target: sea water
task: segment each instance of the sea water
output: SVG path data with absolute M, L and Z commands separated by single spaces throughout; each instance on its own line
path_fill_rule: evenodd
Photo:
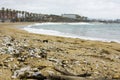
M 120 24 L 110 23 L 112 24 L 96 23 L 35 23 L 37 24 L 30 25 L 26 27 L 24 27 L 24 31 L 25 30 L 32 33 L 43 34 L 57 36 L 67 37 L 76 38 L 91 40 L 107 41 L 109 42 L 111 41 L 120 42 Z

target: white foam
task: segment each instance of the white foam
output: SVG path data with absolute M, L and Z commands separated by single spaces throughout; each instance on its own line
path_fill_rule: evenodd
M 94 23 L 81 22 L 71 23 L 65 23 L 63 22 L 59 23 L 61 22 L 57 23 L 51 22 L 48 22 L 44 23 L 37 23 L 33 24 L 36 26 L 43 25 L 59 25 L 63 24 L 63 25 L 65 24 L 68 25 L 66 24 L 71 25 L 94 25 Z
M 31 33 L 43 34 L 48 35 L 58 36 L 67 37 L 71 37 L 76 38 L 78 37 L 74 35 L 70 36 L 72 35 L 68 33 L 64 33 L 57 31 L 51 30 L 39 29 L 32 28 L 28 27 L 24 27 L 24 31 L 25 30 Z
M 33 24 L 36 26 L 43 25 L 60 25 L 64 23 L 55 23 L 47 22 L 45 23 L 37 23 Z
M 68 23 L 66 24 L 73 25 L 95 25 L 93 23 L 81 22 L 77 23 Z

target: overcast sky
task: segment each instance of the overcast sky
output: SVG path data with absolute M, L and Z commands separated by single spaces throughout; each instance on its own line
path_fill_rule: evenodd
M 27 11 L 40 13 L 47 14 L 60 14 L 58 15 L 66 13 L 71 14 L 78 14 L 84 16 L 86 16 L 90 18 L 95 18 L 110 19 L 114 19 L 119 18 L 120 20 L 120 0 L 0 0 L 0 7 L 10 8 L 19 10 L 23 10 Z

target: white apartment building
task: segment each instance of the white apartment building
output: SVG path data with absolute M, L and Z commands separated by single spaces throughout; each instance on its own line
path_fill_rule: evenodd
M 60 16 L 65 17 L 75 19 L 77 19 L 77 15 L 75 14 L 63 14 Z

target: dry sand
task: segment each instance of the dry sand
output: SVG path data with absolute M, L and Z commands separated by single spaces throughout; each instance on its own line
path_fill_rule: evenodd
M 29 25 L 34 23 L 0 23 L 0 80 L 7 80 L 32 79 L 43 80 L 46 78 L 50 80 L 101 80 L 120 80 L 120 45 L 119 43 L 111 42 L 106 42 L 94 41 L 78 39 L 66 38 L 54 36 L 51 36 L 36 34 L 26 32 L 26 31 L 15 28 L 15 26 L 24 26 Z

